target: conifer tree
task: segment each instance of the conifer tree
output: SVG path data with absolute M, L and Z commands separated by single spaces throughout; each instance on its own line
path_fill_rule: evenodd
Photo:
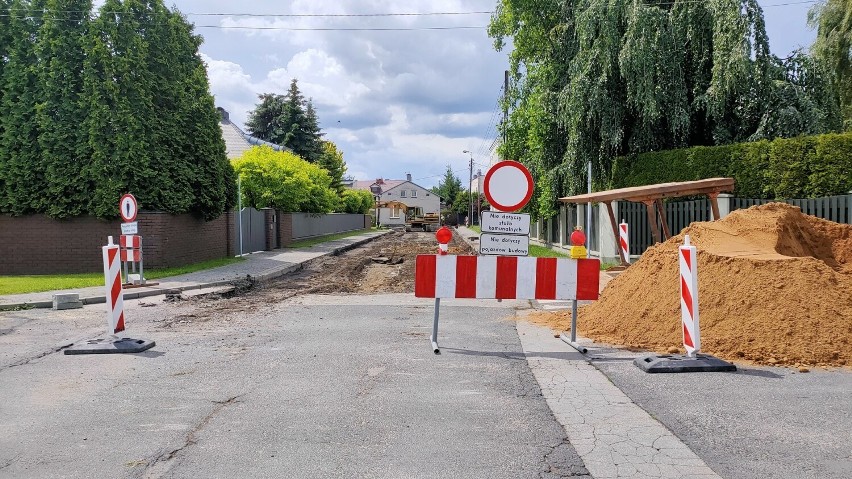
M 282 144 L 293 150 L 293 152 L 307 161 L 313 162 L 317 159 L 312 157 L 314 143 L 309 127 L 304 105 L 305 105 L 305 100 L 298 87 L 297 80 L 294 78 L 285 97 L 282 123 L 285 130 L 285 132 Z
M 266 141 L 280 145 L 283 145 L 286 138 L 287 131 L 283 124 L 285 107 L 284 109 L 285 96 L 271 93 L 264 93 L 257 96 L 261 103 L 256 105 L 254 110 L 250 112 L 246 125 L 248 132 L 253 136 Z
M 92 33 L 89 38 L 84 72 L 85 107 L 90 111 L 85 124 L 92 153 L 90 173 L 97 179 L 88 211 L 98 217 L 113 217 L 115 213 L 115 199 L 128 192 L 133 193 L 140 202 L 140 209 L 150 209 L 150 186 L 156 181 L 155 170 L 151 163 L 151 135 L 144 122 L 150 117 L 152 105 L 150 76 L 145 68 L 148 52 L 144 37 L 138 33 L 143 27 L 135 12 L 139 10 L 139 1 L 106 0 L 93 24 Z
M 53 217 L 66 217 L 84 214 L 94 184 L 94 178 L 82 172 L 88 171 L 90 155 L 84 132 L 80 126 L 87 114 L 82 106 L 84 50 L 85 41 L 89 26 L 89 13 L 92 7 L 92 0 L 47 0 L 43 23 L 38 33 L 37 55 L 41 60 L 38 71 L 41 94 L 37 107 L 40 153 L 46 176 L 46 188 L 43 192 L 45 208 L 44 212 Z
M 347 168 L 342 153 L 332 141 L 322 141 L 323 151 L 318 160 L 317 164 L 328 171 L 331 178 L 331 188 L 335 190 L 338 195 L 342 197 L 343 193 L 346 189 L 343 184 L 343 179 L 346 173 Z
M 325 152 L 323 136 L 325 135 L 321 130 L 316 112 L 314 108 L 312 99 L 308 99 L 305 106 L 305 128 L 307 135 L 306 161 L 317 162 L 321 159 Z
M 44 0 L 14 0 L 10 8 L 9 29 L 8 33 L 11 38 L 0 84 L 3 91 L 0 118 L 2 125 L 2 136 L 0 140 L 0 210 L 16 215 L 21 215 L 40 211 L 44 205 L 43 192 L 46 186 L 45 169 L 41 159 L 38 139 L 39 131 L 36 115 L 36 106 L 41 94 L 37 71 L 40 60 L 37 56 L 34 40 L 37 36 L 44 10 Z

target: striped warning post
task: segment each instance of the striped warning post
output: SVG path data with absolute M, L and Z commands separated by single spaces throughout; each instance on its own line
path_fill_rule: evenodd
M 629 253 L 629 245 L 628 224 L 623 221 L 619 226 L 619 242 L 622 256 L 623 260 L 626 264 L 630 264 Z
M 120 260 L 127 262 L 137 262 L 137 263 L 141 261 L 141 249 L 122 249 L 120 253 Z
M 121 278 L 119 256 L 119 246 L 113 243 L 112 237 L 109 237 L 108 245 L 102 247 L 102 251 L 104 266 L 106 297 L 108 334 L 113 335 L 125 330 L 124 322 L 123 299 L 122 280 Z
M 697 252 L 696 247 L 691 245 L 689 235 L 685 235 L 683 245 L 679 247 L 680 283 L 683 340 L 688 356 L 694 357 L 700 350 L 700 338 L 698 296 L 697 263 Z
M 563 299 L 594 300 L 598 299 L 600 264 L 598 259 L 537 258 L 531 257 L 431 255 L 417 255 L 415 270 L 415 296 L 427 298 L 531 299 Z

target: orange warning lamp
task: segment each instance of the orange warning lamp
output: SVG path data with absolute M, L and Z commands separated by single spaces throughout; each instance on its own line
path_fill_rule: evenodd
M 448 254 L 448 244 L 452 238 L 452 233 L 450 229 L 445 226 L 438 229 L 435 235 L 439 243 L 439 254 L 444 255 Z
M 577 226 L 570 236 L 570 240 L 572 245 L 569 250 L 569 256 L 573 259 L 587 258 L 587 251 L 584 245 L 586 241 L 586 237 L 582 230 L 582 226 Z

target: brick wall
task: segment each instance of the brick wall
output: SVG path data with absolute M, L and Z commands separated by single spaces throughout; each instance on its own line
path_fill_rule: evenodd
M 86 217 L 64 220 L 55 220 L 42 215 L 19 217 L 0 215 L 0 274 L 41 274 L 95 272 L 102 272 L 101 247 L 106 244 L 108 236 L 112 235 L 117 243 L 120 233 L 121 220 L 109 221 Z M 156 212 L 140 212 L 137 218 L 143 247 L 145 269 L 186 265 L 210 259 L 232 256 L 231 239 L 233 227 L 233 212 L 228 213 L 215 220 L 208 222 L 194 218 L 190 215 L 174 215 Z
M 290 213 L 284 213 L 278 212 L 278 232 L 280 240 L 280 246 L 285 247 L 293 242 L 293 215 Z

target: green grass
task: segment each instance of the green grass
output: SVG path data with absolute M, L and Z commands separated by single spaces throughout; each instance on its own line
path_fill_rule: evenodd
M 481 234 L 481 230 L 480 226 L 476 225 L 473 225 L 468 228 L 471 230 Z
M 31 275 L 13 276 L 0 276 L 0 295 L 17 294 L 68 289 L 72 289 L 104 285 L 104 277 L 102 273 L 85 273 L 83 274 Z M 171 268 L 145 270 L 145 278 L 150 280 L 205 270 L 238 262 L 245 260 L 241 258 L 220 258 L 184 266 Z
M 544 257 L 563 258 L 567 258 L 569 255 L 542 246 L 530 244 L 529 247 L 529 256 L 534 257 Z
M 352 236 L 359 235 L 371 230 L 376 230 L 376 228 L 359 230 L 323 236 L 297 241 L 287 245 L 286 248 L 303 248 L 313 246 L 317 244 L 327 242 Z

